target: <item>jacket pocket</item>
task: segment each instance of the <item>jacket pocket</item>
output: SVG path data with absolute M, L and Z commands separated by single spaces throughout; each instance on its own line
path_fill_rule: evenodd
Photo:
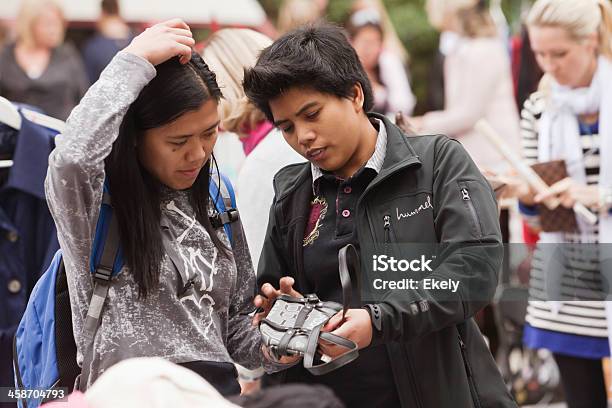
M 467 355 L 467 348 L 458 330 L 457 331 L 457 336 L 462 357 L 466 373 L 468 380 L 470 391 L 475 408 L 482 408 L 482 406 L 478 394 L 475 381 L 474 380 L 472 369 Z
M 475 236 L 479 239 L 483 237 L 483 232 L 482 227 L 478 213 L 475 207 L 474 203 L 468 182 L 459 182 L 459 192 L 464 205 L 472 221 Z

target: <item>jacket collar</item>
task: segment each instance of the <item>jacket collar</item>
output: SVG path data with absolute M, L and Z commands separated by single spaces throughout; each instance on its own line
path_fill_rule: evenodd
M 421 161 L 408 141 L 409 137 L 405 135 L 402 131 L 385 116 L 375 113 L 369 113 L 368 116 L 381 120 L 385 126 L 387 131 L 387 146 L 385 158 L 382 168 L 379 174 L 375 179 L 383 178 L 396 171 L 407 166 L 414 165 L 421 165 Z
M 385 116 L 375 113 L 369 113 L 368 117 L 378 119 L 382 121 L 387 131 L 387 142 L 385 158 L 381 170 L 368 187 L 366 191 L 393 173 L 406 167 L 415 165 L 419 167 L 422 163 L 412 147 L 408 141 L 409 137 L 405 135 L 402 131 Z M 310 163 L 306 162 L 289 166 L 275 176 L 274 183 L 277 199 L 280 200 L 293 192 L 305 183 L 311 189 L 312 181 L 312 175 Z

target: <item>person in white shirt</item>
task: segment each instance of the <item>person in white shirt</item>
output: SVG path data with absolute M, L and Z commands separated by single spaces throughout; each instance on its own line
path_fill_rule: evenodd
M 243 142 L 247 155 L 239 171 L 236 186 L 237 203 L 253 262 L 256 267 L 263 245 L 269 212 L 274 194 L 272 180 L 276 172 L 287 165 L 305 161 L 303 157 L 296 153 L 285 141 L 282 135 L 246 97 L 242 85 L 244 69 L 254 66 L 260 51 L 273 43 L 268 37 L 249 29 L 230 29 L 219 30 L 211 38 L 203 54 L 204 58 L 216 74 L 217 79 L 224 94 L 224 99 L 220 101 L 221 125 L 224 130 L 236 133 Z

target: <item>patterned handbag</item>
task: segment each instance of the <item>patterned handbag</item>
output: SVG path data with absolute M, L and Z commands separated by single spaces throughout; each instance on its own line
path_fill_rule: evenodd
M 572 209 L 566 208 L 560 205 L 553 210 L 548 209 L 545 205 L 539 205 L 540 224 L 543 232 L 574 232 L 578 230 L 575 213 Z M 568 177 L 565 160 L 555 160 L 553 161 L 537 163 L 531 166 L 533 169 L 542 179 L 549 186 L 567 177 Z
M 359 260 L 357 252 L 354 246 L 349 244 L 341 249 L 338 254 L 339 264 L 339 272 L 343 295 L 343 305 L 336 302 L 321 301 L 315 294 L 309 294 L 301 298 L 289 296 L 284 294 L 275 299 L 271 309 L 266 318 L 260 322 L 259 328 L 264 343 L 276 359 L 282 356 L 302 355 L 304 367 L 314 375 L 323 375 L 349 363 L 358 357 L 358 345 L 352 341 L 331 333 L 321 332 L 321 328 L 327 323 L 332 316 L 341 311 L 345 314 L 354 299 L 354 304 L 360 306 L 360 297 L 358 280 Z M 320 356 L 321 363 L 315 365 L 315 359 L 317 355 L 317 346 L 319 338 L 347 349 L 345 353 L 326 362 L 326 356 Z M 355 289 L 351 282 L 357 283 Z

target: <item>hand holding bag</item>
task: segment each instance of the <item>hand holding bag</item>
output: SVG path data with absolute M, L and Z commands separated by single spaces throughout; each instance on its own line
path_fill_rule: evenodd
M 540 205 L 540 219 L 541 227 L 543 232 L 574 232 L 578 230 L 576 218 L 574 210 L 569 208 L 565 208 L 560 205 L 556 208 L 552 210 L 548 209 L 545 205 Z M 531 166 L 535 172 L 539 175 L 546 184 L 550 186 L 568 176 L 565 160 L 554 160 L 552 161 L 537 163 Z
M 331 333 L 321 332 L 321 328 L 337 313 L 342 310 L 344 316 L 349 307 L 353 305 L 360 308 L 359 277 L 359 260 L 357 252 L 354 246 L 349 244 L 341 249 L 338 254 L 340 279 L 343 293 L 343 305 L 336 302 L 326 302 L 319 299 L 316 294 L 309 294 L 301 298 L 289 296 L 284 294 L 275 299 L 271 309 L 266 318 L 260 322 L 259 327 L 263 341 L 275 358 L 285 356 L 302 355 L 304 367 L 314 375 L 323 375 L 349 363 L 358 357 L 358 345 L 352 341 Z M 345 353 L 329 361 L 315 365 L 314 362 L 319 338 L 347 349 Z

